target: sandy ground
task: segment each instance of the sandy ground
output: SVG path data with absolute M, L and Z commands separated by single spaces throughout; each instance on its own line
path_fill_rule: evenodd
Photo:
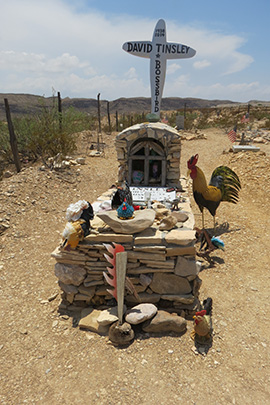
M 76 315 L 69 317 L 59 314 L 60 293 L 54 271 L 54 260 L 49 256 L 58 244 L 65 224 L 65 210 L 70 203 L 82 198 L 92 202 L 117 180 L 117 162 L 113 144 L 115 135 L 104 135 L 105 156 L 93 158 L 87 155 L 90 139 L 84 139 L 81 155 L 86 157 L 86 165 L 73 168 L 70 173 L 57 174 L 48 170 L 41 171 L 39 164 L 27 168 L 20 173 L 1 182 L 0 197 L 0 223 L 10 227 L 0 235 L 0 290 L 1 294 L 0 365 L 0 404 L 24 404 L 25 403 L 44 404 L 172 404 L 270 404 L 269 371 L 270 334 L 268 306 L 269 300 L 269 195 L 270 191 L 269 170 L 270 145 L 262 145 L 262 153 L 227 153 L 231 145 L 223 131 L 214 129 L 205 131 L 208 138 L 182 142 L 181 172 L 186 174 L 186 163 L 192 154 L 199 153 L 199 164 L 208 178 L 218 165 L 227 164 L 237 172 L 243 184 L 238 205 L 221 203 L 217 213 L 217 233 L 225 243 L 225 251 L 214 251 L 215 268 L 204 262 L 200 275 L 202 282 L 200 293 L 201 300 L 209 296 L 213 298 L 213 344 L 206 355 L 195 354 L 190 336 L 192 322 L 188 321 L 188 331 L 182 336 L 171 335 L 159 337 L 139 335 L 129 347 L 120 349 L 111 345 L 105 337 L 78 329 Z M 197 206 L 193 206 L 197 226 L 201 226 L 201 216 Z M 206 213 L 206 227 L 212 227 L 212 217 Z

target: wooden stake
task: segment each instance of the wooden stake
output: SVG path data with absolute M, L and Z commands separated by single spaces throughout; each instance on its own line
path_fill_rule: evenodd
M 116 269 L 117 291 L 117 297 L 118 313 L 119 325 L 121 325 L 123 321 L 123 308 L 124 304 L 125 282 L 126 275 L 127 259 L 127 252 L 120 252 L 116 254 Z
M 20 172 L 21 168 L 17 145 L 17 140 L 13 125 L 11 118 L 10 110 L 8 100 L 6 97 L 4 100 L 5 105 L 6 115 L 10 137 L 10 142 L 12 153 L 13 153 L 14 161 L 16 168 L 17 172 Z

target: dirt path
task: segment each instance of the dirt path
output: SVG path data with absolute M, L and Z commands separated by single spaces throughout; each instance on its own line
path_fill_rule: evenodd
M 199 153 L 199 164 L 208 180 L 214 168 L 221 164 L 228 164 L 239 174 L 243 187 L 238 205 L 221 203 L 217 213 L 218 233 L 225 243 L 225 252 L 216 251 L 216 267 L 210 268 L 205 261 L 200 276 L 203 281 L 200 294 L 201 299 L 212 296 L 214 309 L 213 316 L 214 336 L 212 346 L 206 356 L 196 355 L 192 349 L 193 343 L 190 337 L 192 322 L 188 323 L 188 332 L 180 337 L 171 335 L 162 337 L 140 336 L 126 349 L 118 349 L 108 344 L 107 338 L 78 330 L 75 318 L 61 317 L 57 311 L 61 296 L 53 297 L 59 290 L 53 269 L 55 261 L 49 256 L 59 242 L 65 223 L 64 214 L 69 204 L 83 198 L 92 202 L 115 182 L 117 175 L 116 155 L 113 146 L 113 136 L 103 138 L 107 145 L 105 157 L 93 158 L 87 157 L 87 164 L 73 169 L 71 175 L 59 178 L 51 172 L 39 170 L 39 166 L 31 167 L 1 183 L 0 198 L 0 224 L 8 224 L 9 228 L 0 236 L 0 290 L 1 294 L 0 367 L 0 404 L 21 404 L 25 403 L 44 404 L 154 404 L 270 404 L 269 375 L 269 349 L 270 345 L 268 304 L 269 298 L 269 198 L 270 192 L 269 169 L 269 157 L 270 145 L 263 145 L 267 156 L 260 153 L 250 154 L 222 154 L 230 148 L 229 140 L 220 130 L 208 130 L 206 140 L 183 141 L 181 163 L 182 173 L 186 174 L 186 162 L 192 154 Z M 198 209 L 194 204 L 196 224 L 201 226 L 201 216 Z M 206 214 L 206 226 L 212 226 L 212 218 Z

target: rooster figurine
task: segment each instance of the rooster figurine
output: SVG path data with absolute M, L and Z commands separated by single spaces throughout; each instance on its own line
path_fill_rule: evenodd
M 207 343 L 211 339 L 212 327 L 212 318 L 211 320 L 212 312 L 212 298 L 207 298 L 207 299 L 203 301 L 203 310 L 196 312 L 195 316 L 193 317 L 194 321 L 194 329 L 191 334 L 191 337 L 197 341 L 199 343 Z
M 193 181 L 193 196 L 202 214 L 202 226 L 204 229 L 204 208 L 208 209 L 213 217 L 214 223 L 214 230 L 215 228 L 215 217 L 216 211 L 222 200 L 225 201 L 236 204 L 239 198 L 239 191 L 241 187 L 240 181 L 237 175 L 233 170 L 226 166 L 218 166 L 213 172 L 208 186 L 207 184 L 205 176 L 202 170 L 196 165 L 198 160 L 198 154 L 197 154 L 188 160 L 187 165 L 189 170 L 188 173 Z
M 81 200 L 74 204 L 71 204 L 67 209 L 66 214 L 66 218 L 68 221 L 63 232 L 63 240 L 62 247 L 66 250 L 75 249 L 79 242 L 83 240 L 85 236 L 89 235 L 90 222 L 94 217 L 93 209 L 90 203 L 84 200 Z

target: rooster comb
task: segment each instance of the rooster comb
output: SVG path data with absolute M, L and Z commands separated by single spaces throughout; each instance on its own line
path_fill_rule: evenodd
M 197 163 L 199 155 L 197 154 L 193 156 L 188 160 L 187 165 L 188 163 L 188 168 L 194 167 Z

